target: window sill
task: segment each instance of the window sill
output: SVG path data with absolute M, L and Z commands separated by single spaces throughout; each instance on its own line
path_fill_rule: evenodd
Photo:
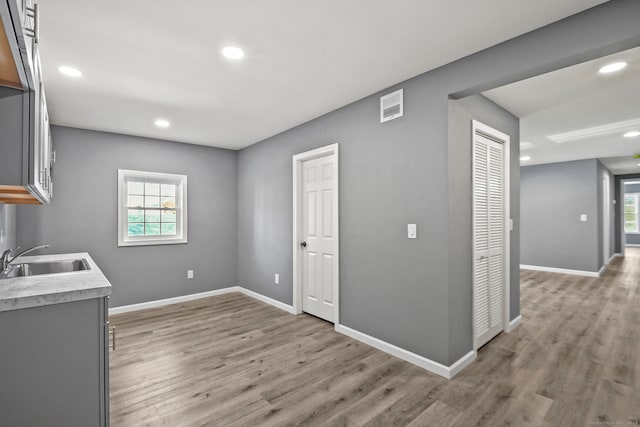
M 118 247 L 139 246 L 148 246 L 163 245 L 184 244 L 188 243 L 187 239 L 168 239 L 164 240 L 146 240 L 124 241 L 118 241 Z

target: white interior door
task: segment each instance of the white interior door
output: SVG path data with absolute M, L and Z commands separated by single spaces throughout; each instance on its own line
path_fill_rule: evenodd
M 338 240 L 336 235 L 338 219 L 337 198 L 337 165 L 334 153 L 323 157 L 302 161 L 302 240 L 301 244 L 302 256 L 302 310 L 306 312 L 331 322 L 335 322 L 335 307 L 338 276 L 337 259 Z
M 474 127 L 473 148 L 474 153 L 473 168 L 473 255 L 474 321 L 475 349 L 480 347 L 504 330 L 505 316 L 506 253 L 505 249 L 507 212 L 505 194 L 505 142 Z

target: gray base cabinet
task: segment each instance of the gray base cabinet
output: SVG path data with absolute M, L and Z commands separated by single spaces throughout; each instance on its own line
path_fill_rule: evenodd
M 27 426 L 77 426 L 87 427 L 98 426 L 105 427 L 109 425 L 108 382 L 108 299 L 108 297 L 0 312 L 0 425 L 16 427 Z

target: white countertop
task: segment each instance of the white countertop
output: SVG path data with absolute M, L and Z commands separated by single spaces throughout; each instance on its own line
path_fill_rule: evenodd
M 19 263 L 30 262 L 43 262 L 76 259 L 85 258 L 92 269 L 65 273 L 47 274 L 29 276 L 6 279 L 0 279 L 0 312 L 19 309 L 104 297 L 111 294 L 111 285 L 99 268 L 88 253 L 72 253 L 68 254 L 43 255 L 35 256 L 25 256 L 18 259 Z

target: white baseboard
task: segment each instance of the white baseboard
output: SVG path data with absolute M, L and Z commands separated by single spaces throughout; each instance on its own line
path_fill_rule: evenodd
M 376 338 L 355 330 L 343 325 L 337 324 L 334 329 L 338 332 L 369 345 L 377 349 L 406 361 L 443 377 L 450 379 L 475 359 L 475 354 L 473 351 L 468 353 L 449 367 L 434 361 Z
M 509 322 L 507 331 L 505 332 L 509 333 L 519 326 L 522 321 L 522 315 L 518 315 L 517 317 Z
M 263 302 L 283 310 L 291 314 L 295 314 L 294 309 L 291 305 L 288 305 L 276 300 L 247 289 L 237 285 L 237 291 L 243 294 Z
M 452 379 L 456 375 L 475 360 L 477 355 L 475 351 L 470 351 L 459 359 L 455 363 L 448 367 L 449 373 L 448 379 Z
M 232 287 L 181 296 L 135 304 L 116 307 L 109 309 L 109 315 L 119 314 L 128 312 L 160 307 L 173 304 L 204 298 L 221 295 L 233 292 L 239 292 L 239 287 L 233 285 Z
M 568 269 L 560 268 L 539 266 L 525 265 L 521 264 L 519 269 L 529 270 L 549 272 L 556 273 L 568 274 L 584 276 L 593 277 L 600 277 L 601 272 L 603 271 L 604 267 L 598 272 L 577 270 Z
M 292 306 L 280 302 L 276 300 L 262 295 L 250 290 L 244 288 L 240 286 L 232 286 L 226 288 L 210 291 L 159 300 L 111 308 L 109 310 L 109 315 L 113 315 L 123 313 L 134 311 L 160 307 L 173 304 L 204 298 L 226 294 L 234 292 L 238 292 L 283 310 L 291 314 L 295 314 Z
M 624 256 L 620 253 L 615 253 L 608 259 L 607 264 L 608 264 L 614 259 L 617 257 L 621 257 Z

